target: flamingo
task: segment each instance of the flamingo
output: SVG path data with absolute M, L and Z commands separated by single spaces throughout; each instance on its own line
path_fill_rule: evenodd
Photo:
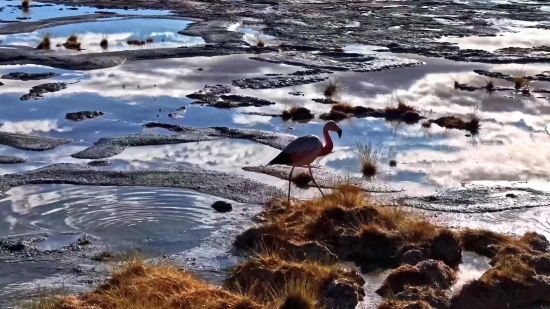
M 327 155 L 333 150 L 333 143 L 328 131 L 333 131 L 338 133 L 338 137 L 341 139 L 342 131 L 335 121 L 328 121 L 323 128 L 323 134 L 325 141 L 325 146 L 317 135 L 310 135 L 299 137 L 286 146 L 274 159 L 270 161 L 267 165 L 273 165 L 278 164 L 283 165 L 292 166 L 289 176 L 288 205 L 290 205 L 290 197 L 292 174 L 295 167 L 307 167 L 314 183 L 324 197 L 324 194 L 314 178 L 312 172 L 310 164 L 315 161 L 318 157 L 322 157 Z

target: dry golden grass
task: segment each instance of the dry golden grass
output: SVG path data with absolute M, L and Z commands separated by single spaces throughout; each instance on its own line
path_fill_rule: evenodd
M 338 103 L 334 105 L 332 105 L 331 110 L 332 111 L 337 111 L 349 114 L 354 112 L 355 111 L 355 107 L 348 103 Z
M 302 171 L 293 176 L 292 181 L 297 187 L 302 188 L 307 188 L 309 184 L 309 183 L 313 181 L 313 179 L 309 173 L 305 171 Z
M 200 308 L 211 309 L 228 308 L 257 309 L 264 308 L 248 297 L 223 290 L 210 285 L 196 278 L 188 272 L 182 271 L 170 264 L 148 265 L 138 258 L 124 262 L 119 268 L 114 269 L 109 280 L 92 292 L 85 293 L 77 297 L 71 296 L 45 306 L 39 309 L 171 309 L 191 309 Z
M 21 7 L 24 9 L 28 9 L 30 6 L 30 2 L 32 1 L 28 0 L 23 0 L 21 4 Z
M 37 49 L 48 50 L 52 49 L 51 48 L 51 35 L 50 33 L 46 33 L 37 47 Z
M 335 81 L 331 80 L 329 80 L 329 81 L 325 87 L 323 92 L 325 96 L 330 97 L 334 96 L 338 91 L 338 85 Z
M 517 90 L 519 90 L 529 85 L 529 80 L 524 77 L 520 76 L 516 76 L 518 77 L 514 77 L 513 81 L 514 83 L 514 88 Z
M 294 105 L 283 111 L 282 116 L 282 120 L 286 120 L 290 119 L 298 121 L 303 121 L 312 119 L 314 116 L 308 108 L 296 106 Z
M 310 284 L 304 281 L 294 281 L 285 286 L 284 293 L 280 296 L 276 298 L 276 302 L 274 307 L 280 309 L 314 309 L 318 308 L 318 296 L 313 285 Z
M 365 179 L 370 179 L 377 175 L 380 171 L 380 166 L 381 156 L 383 155 L 384 149 L 379 146 L 373 146 L 370 142 L 368 143 L 356 142 L 356 144 L 360 159 L 360 171 Z
M 73 50 L 81 50 L 81 43 L 78 38 L 76 34 L 74 34 L 70 36 L 63 45 L 66 49 Z
M 397 106 L 389 106 L 385 107 L 385 112 L 388 113 L 399 113 L 403 114 L 409 112 L 418 112 L 415 108 L 410 105 L 406 104 L 403 100 L 399 99 L 398 102 Z

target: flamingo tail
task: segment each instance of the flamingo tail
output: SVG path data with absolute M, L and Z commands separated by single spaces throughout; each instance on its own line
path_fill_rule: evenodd
M 284 165 L 288 165 L 293 163 L 293 161 L 291 157 L 288 153 L 282 152 L 281 153 L 267 164 L 268 165 L 273 165 L 277 164 Z

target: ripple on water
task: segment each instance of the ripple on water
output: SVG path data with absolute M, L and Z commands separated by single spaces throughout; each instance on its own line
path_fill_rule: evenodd
M 148 48 L 164 48 L 196 45 L 205 43 L 203 39 L 199 37 L 194 37 L 177 34 L 177 32 L 187 27 L 191 22 L 183 20 L 161 19 L 137 19 L 113 19 L 64 25 L 43 29 L 28 33 L 22 33 L 6 35 L 0 35 L 0 41 L 3 41 L 2 45 L 14 45 L 36 47 L 40 42 L 46 33 L 50 33 L 52 46 L 54 48 L 60 44 L 64 44 L 71 35 L 77 35 L 79 41 L 82 49 L 79 53 L 86 52 L 99 52 L 103 50 L 99 43 L 106 37 L 108 41 L 108 51 L 115 51 Z M 131 45 L 127 45 L 129 40 L 143 41 L 144 45 L 139 46 Z M 154 42 L 145 44 L 146 39 L 152 39 Z M 62 47 L 56 47 L 61 50 L 66 50 Z
M 57 233 L 72 231 L 86 232 L 100 237 L 111 247 L 117 250 L 139 247 L 145 252 L 172 254 L 194 247 L 216 230 L 240 218 L 244 219 L 242 211 L 245 205 L 229 201 L 234 205 L 234 211 L 229 214 L 214 213 L 210 206 L 214 201 L 223 199 L 191 191 L 159 188 L 130 187 L 126 188 L 73 186 L 67 185 L 41 185 L 14 188 L 6 192 L 6 196 L 0 202 L 0 210 L 4 223 L 0 225 L 0 235 L 16 234 L 39 230 L 45 230 Z

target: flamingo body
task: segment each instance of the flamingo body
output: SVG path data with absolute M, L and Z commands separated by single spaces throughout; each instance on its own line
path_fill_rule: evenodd
M 267 164 L 270 165 L 279 164 L 296 167 L 308 165 L 312 163 L 319 155 L 323 147 L 323 144 L 319 137 L 312 135 L 306 135 L 308 136 L 303 136 L 296 139 L 286 146 L 280 154 Z
M 325 146 L 318 136 L 312 135 L 303 136 L 296 139 L 289 144 L 273 159 L 266 165 L 273 165 L 278 164 L 283 165 L 292 166 L 289 176 L 288 205 L 290 206 L 290 195 L 292 174 L 295 167 L 308 167 L 312 179 L 323 196 L 324 194 L 313 176 L 310 164 L 314 162 L 319 157 L 325 156 L 331 152 L 333 148 L 333 142 L 328 132 L 331 131 L 337 132 L 339 137 L 341 137 L 342 131 L 334 121 L 328 121 L 323 128 L 323 135 L 325 139 Z

